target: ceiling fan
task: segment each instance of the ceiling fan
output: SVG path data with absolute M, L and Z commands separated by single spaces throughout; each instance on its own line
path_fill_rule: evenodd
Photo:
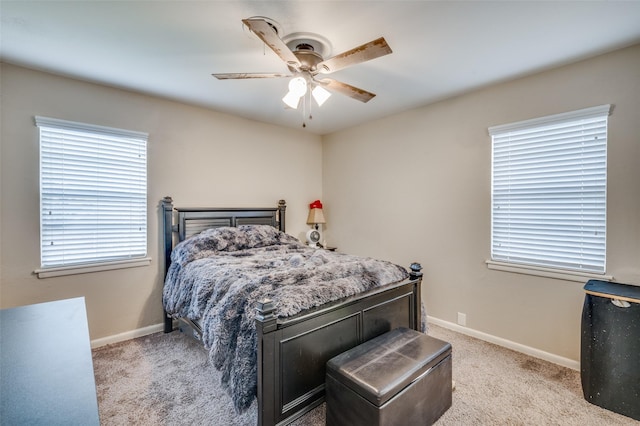
M 320 106 L 330 96 L 330 92 L 336 92 L 366 103 L 377 95 L 370 92 L 330 78 L 321 78 L 320 74 L 329 74 L 335 71 L 392 53 L 391 49 L 383 37 L 379 38 L 334 56 L 325 60 L 318 50 L 322 50 L 322 43 L 318 37 L 305 33 L 298 38 L 294 37 L 286 42 L 279 37 L 275 22 L 266 17 L 251 17 L 241 21 L 285 62 L 291 73 L 287 74 L 275 73 L 214 73 L 213 76 L 221 80 L 230 79 L 279 78 L 293 77 L 289 84 L 289 92 L 282 100 L 292 108 L 297 108 L 299 101 L 309 90 Z M 317 48 L 320 43 L 320 49 Z

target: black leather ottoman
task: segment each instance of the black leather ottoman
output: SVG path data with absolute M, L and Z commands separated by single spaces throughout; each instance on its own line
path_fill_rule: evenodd
M 408 328 L 398 328 L 375 338 L 329 360 L 327 364 L 326 383 L 326 424 L 331 426 L 338 425 L 358 426 L 391 425 L 432 425 L 452 404 L 452 379 L 451 344 Z

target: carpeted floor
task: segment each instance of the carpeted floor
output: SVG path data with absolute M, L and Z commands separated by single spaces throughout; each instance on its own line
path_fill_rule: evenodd
M 256 425 L 256 403 L 243 413 L 235 413 L 230 399 L 220 385 L 218 372 L 208 364 L 206 351 L 195 341 L 178 332 L 168 334 L 157 334 L 95 349 L 93 352 L 101 425 Z M 436 425 L 598 425 L 640 425 L 637 421 L 590 404 L 583 399 L 578 372 L 499 347 L 431 324 L 429 335 L 451 342 L 453 349 L 453 377 L 456 384 L 452 406 Z M 296 426 L 324 426 L 324 404 L 292 424 Z

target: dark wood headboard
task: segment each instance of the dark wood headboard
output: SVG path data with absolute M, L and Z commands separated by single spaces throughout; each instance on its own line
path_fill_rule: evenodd
M 279 200 L 277 207 L 265 208 L 174 208 L 172 198 L 168 196 L 161 201 L 163 216 L 163 238 L 164 244 L 165 278 L 171 262 L 171 253 L 175 243 L 179 242 L 206 229 L 227 226 L 251 225 L 260 224 L 273 226 L 283 232 L 285 231 L 285 218 L 286 204 L 284 200 Z M 172 330 L 172 319 L 165 314 L 165 333 Z M 174 240 L 174 234 L 178 236 Z
M 177 243 L 206 229 L 227 226 L 235 227 L 240 225 L 257 224 L 269 225 L 275 227 L 281 231 L 285 232 L 285 218 L 286 204 L 284 200 L 279 200 L 277 207 L 267 208 L 174 208 L 172 198 L 167 195 L 161 202 L 163 210 L 163 228 L 165 259 L 165 271 L 169 269 L 171 251 L 174 245 L 174 233 L 177 234 Z

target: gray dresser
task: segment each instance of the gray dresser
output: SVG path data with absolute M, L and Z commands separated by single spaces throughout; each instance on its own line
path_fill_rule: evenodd
M 100 425 L 92 358 L 84 297 L 0 310 L 0 425 L 78 425 L 87 426 Z

